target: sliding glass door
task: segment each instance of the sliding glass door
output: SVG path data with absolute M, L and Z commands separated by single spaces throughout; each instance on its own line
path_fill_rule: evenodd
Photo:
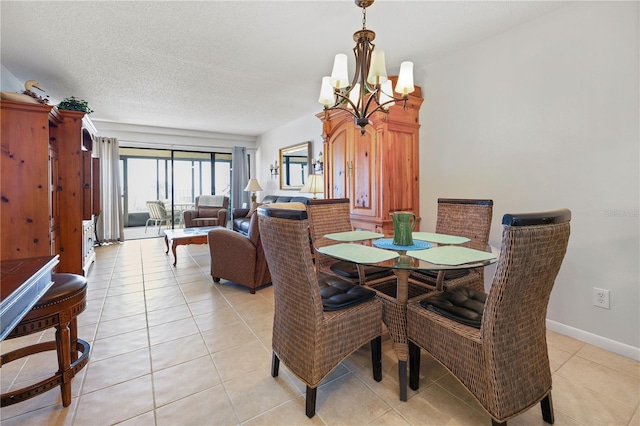
M 167 212 L 171 217 L 169 225 L 181 226 L 181 212 L 186 209 L 193 208 L 196 197 L 202 194 L 223 195 L 229 196 L 231 187 L 231 154 L 130 148 L 120 148 L 121 180 L 123 192 L 124 227 L 144 226 L 149 218 L 148 201 L 162 201 Z

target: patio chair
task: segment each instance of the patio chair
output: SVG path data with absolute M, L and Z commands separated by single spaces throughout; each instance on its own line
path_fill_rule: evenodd
M 168 213 L 163 202 L 159 200 L 153 201 L 147 201 L 146 204 L 149 213 L 149 217 L 145 223 L 145 234 L 147 231 L 147 229 L 150 222 L 154 222 L 154 226 L 158 226 L 158 236 L 163 224 L 168 227 L 172 220 L 171 213 Z
M 504 215 L 501 251 L 493 282 L 488 295 L 473 289 L 464 287 L 444 292 L 409 305 L 407 311 L 410 375 L 410 387 L 415 390 L 419 388 L 420 348 L 422 348 L 451 372 L 473 396 L 490 416 L 494 425 L 502 424 L 540 402 L 544 421 L 552 424 L 554 419 L 551 395 L 552 380 L 546 342 L 546 313 L 551 291 L 565 255 L 569 239 L 571 212 L 565 209 L 539 213 Z

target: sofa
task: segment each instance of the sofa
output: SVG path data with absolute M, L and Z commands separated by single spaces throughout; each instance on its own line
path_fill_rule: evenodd
M 199 195 L 195 201 L 195 208 L 192 210 L 184 210 L 183 215 L 185 228 L 197 227 L 220 226 L 226 226 L 227 218 L 227 213 L 229 202 L 229 198 L 221 195 Z
M 258 205 L 277 203 L 299 202 L 306 205 L 310 198 L 302 196 L 291 196 L 267 195 L 253 208 L 236 208 L 232 210 L 232 226 L 233 230 L 245 235 L 247 235 L 249 230 L 250 222 Z

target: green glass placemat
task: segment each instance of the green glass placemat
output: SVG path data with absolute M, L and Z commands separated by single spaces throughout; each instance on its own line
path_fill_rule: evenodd
M 317 248 L 320 253 L 356 263 L 371 264 L 393 259 L 399 256 L 397 252 L 356 244 L 348 244 L 338 244 Z
M 465 237 L 455 236 L 450 235 L 433 233 L 425 232 L 412 232 L 412 238 L 418 240 L 432 242 L 440 244 L 461 244 L 470 241 L 470 239 Z
M 346 232 L 341 232 L 337 233 L 325 234 L 324 237 L 332 240 L 344 242 L 351 242 L 382 238 L 385 235 L 369 231 L 348 231 Z
M 485 261 L 496 258 L 492 253 L 471 249 L 465 247 L 451 246 L 443 246 L 426 250 L 418 251 L 407 251 L 406 255 L 435 264 L 444 265 L 459 265 Z

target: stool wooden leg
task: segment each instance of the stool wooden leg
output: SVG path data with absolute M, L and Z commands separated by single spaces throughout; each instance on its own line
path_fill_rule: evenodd
M 74 375 L 70 374 L 71 356 L 71 351 L 69 323 L 67 322 L 56 327 L 56 342 L 58 359 L 59 371 L 62 376 L 61 391 L 64 408 L 71 404 L 71 380 Z
M 78 338 L 77 335 L 77 317 L 75 317 L 71 320 L 70 327 L 70 360 L 73 364 L 78 358 L 78 352 L 76 349 L 76 343 Z

